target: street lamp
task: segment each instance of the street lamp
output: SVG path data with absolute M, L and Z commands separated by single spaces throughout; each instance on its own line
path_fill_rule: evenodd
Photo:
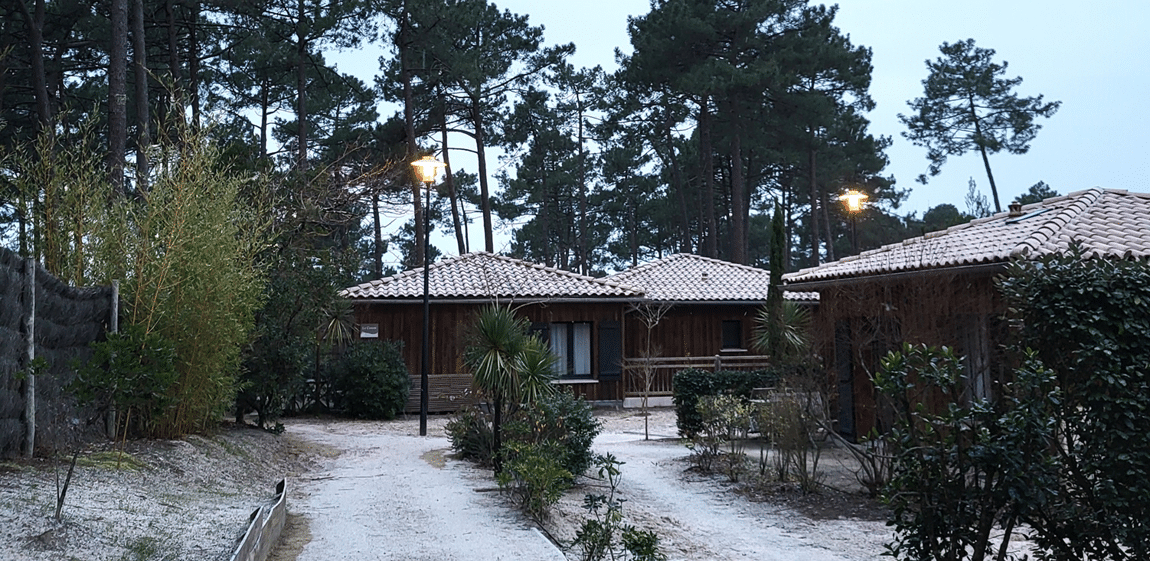
M 863 203 L 868 199 L 868 195 L 854 189 L 850 189 L 847 193 L 839 196 L 840 201 L 844 202 L 851 220 L 852 246 L 853 253 L 858 254 L 858 246 L 856 222 L 856 214 L 861 211 Z
M 421 353 L 420 433 L 420 437 L 427 435 L 429 357 L 430 352 L 429 345 L 429 246 L 430 198 L 432 185 L 438 177 L 439 169 L 447 166 L 428 154 L 419 160 L 412 162 L 419 175 L 420 179 L 426 186 L 426 203 L 423 209 L 424 218 L 423 261 L 423 317 Z

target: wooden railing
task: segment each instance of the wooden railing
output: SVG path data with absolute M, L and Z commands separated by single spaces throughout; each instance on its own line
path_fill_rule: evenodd
M 673 392 L 672 380 L 675 373 L 681 370 L 692 368 L 703 370 L 751 370 L 767 368 L 770 364 L 766 355 L 749 355 L 727 356 L 717 355 L 710 357 L 657 357 L 648 359 L 640 358 L 625 358 L 623 362 L 626 397 L 639 397 L 643 395 L 646 373 L 650 368 L 651 382 L 649 396 L 670 396 Z

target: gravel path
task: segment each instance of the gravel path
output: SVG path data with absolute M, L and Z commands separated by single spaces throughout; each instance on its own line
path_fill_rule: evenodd
M 309 420 L 288 422 L 287 430 L 295 439 L 339 452 L 295 484 L 289 496 L 290 525 L 285 546 L 272 560 L 306 561 L 334 559 L 385 560 L 517 559 L 564 560 L 562 553 L 494 491 L 490 473 L 446 456 L 450 444 L 442 432 L 443 419 L 433 418 L 428 437 L 418 437 L 414 420 L 385 423 Z M 642 422 L 633 412 L 606 417 L 604 433 L 596 440 L 595 451 L 612 453 L 622 462 L 626 522 L 657 531 L 669 560 L 724 559 L 851 561 L 877 558 L 889 533 L 881 521 L 848 519 L 813 520 L 777 504 L 751 501 L 730 491 L 719 479 L 687 474 L 684 459 L 690 452 L 675 439 L 673 413 L 662 411 L 651 418 L 651 441 L 643 441 Z M 554 536 L 570 539 L 585 490 L 576 490 L 556 506 Z

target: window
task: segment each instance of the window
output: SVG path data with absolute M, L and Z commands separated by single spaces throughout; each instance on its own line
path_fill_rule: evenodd
M 742 323 L 738 320 L 724 320 L 722 323 L 722 349 L 742 349 Z
M 591 322 L 565 322 L 550 324 L 549 336 L 552 351 L 558 358 L 555 367 L 555 374 L 561 377 L 591 377 Z

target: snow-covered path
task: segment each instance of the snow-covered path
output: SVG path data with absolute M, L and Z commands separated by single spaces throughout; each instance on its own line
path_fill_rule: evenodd
M 373 430 L 381 424 L 342 422 L 291 423 L 288 430 L 304 439 L 343 451 L 324 468 L 298 483 L 299 492 L 289 499 L 289 511 L 307 518 L 312 539 L 297 557 L 298 561 L 328 561 L 332 559 L 430 561 L 459 559 L 532 560 L 563 560 L 558 550 L 495 492 L 479 491 L 493 487 L 489 473 L 443 456 L 450 446 L 447 438 L 380 433 Z
M 651 433 L 652 441 L 643 441 L 641 431 L 628 434 L 604 434 L 596 442 L 595 449 L 601 453 L 610 452 L 623 462 L 620 489 L 625 499 L 624 512 L 634 524 L 656 530 L 660 535 L 662 545 L 670 560 L 696 560 L 709 559 L 769 561 L 773 560 L 848 561 L 876 559 L 881 553 L 883 540 L 890 534 L 882 522 L 847 520 L 813 520 L 773 504 L 752 502 L 724 488 L 720 480 L 699 477 L 692 481 L 685 480 L 683 458 L 690 453 L 666 431 Z
M 289 495 L 289 513 L 306 519 L 310 537 L 296 561 L 316 561 L 334 559 L 423 561 L 464 559 L 563 560 L 561 552 L 497 493 L 489 472 L 444 456 L 450 449 L 439 418 L 426 437 L 417 436 L 417 424 L 410 420 L 385 423 L 319 420 L 292 421 L 287 428 L 289 433 L 331 453 L 324 467 L 304 477 Z M 643 441 L 641 418 L 610 421 L 593 447 L 600 453 L 613 453 L 621 462 L 625 522 L 656 531 L 669 561 L 732 560 L 863 561 L 877 558 L 889 533 L 882 522 L 855 520 L 813 520 L 777 504 L 752 502 L 724 487 L 721 479 L 684 475 L 686 449 L 675 439 L 674 417 L 664 412 L 652 422 L 651 441 Z M 566 498 L 568 511 L 578 511 L 582 496 Z

